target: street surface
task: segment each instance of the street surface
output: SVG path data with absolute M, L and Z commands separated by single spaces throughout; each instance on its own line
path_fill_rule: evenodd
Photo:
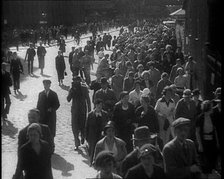
M 74 139 L 71 127 L 71 101 L 69 104 L 66 99 L 72 80 L 72 74 L 69 67 L 68 58 L 67 58 L 72 46 L 74 47 L 75 43 L 69 36 L 66 45 L 66 51 L 65 56 L 67 76 L 65 76 L 64 82 L 64 86 L 60 87 L 57 78 L 57 73 L 55 67 L 55 59 L 59 47 L 55 46 L 45 48 L 47 51 L 45 58 L 44 76 L 40 76 L 40 69 L 38 69 L 38 61 L 37 56 L 35 56 L 34 65 L 34 77 L 28 76 L 27 73 L 27 62 L 22 61 L 24 69 L 24 75 L 21 75 L 21 81 L 20 88 L 21 94 L 17 95 L 14 94 L 13 87 L 11 89 L 12 94 L 10 95 L 11 101 L 11 106 L 7 122 L 2 123 L 2 179 L 11 179 L 15 171 L 17 162 L 17 152 L 18 132 L 28 124 L 27 114 L 29 109 L 36 107 L 38 97 L 38 93 L 44 89 L 42 82 L 43 79 L 49 79 L 52 81 L 51 85 L 51 89 L 57 93 L 60 101 L 60 107 L 57 111 L 57 124 L 55 142 L 55 152 L 52 157 L 52 168 L 54 179 L 70 178 L 77 179 L 91 178 L 95 176 L 96 172 L 93 168 L 89 167 L 88 158 L 83 147 L 81 145 L 80 151 L 74 151 Z M 21 47 L 17 55 L 24 59 L 27 47 Z M 97 64 L 94 64 L 94 68 L 91 73 L 91 80 L 95 79 L 94 74 L 96 70 Z M 111 28 L 111 36 L 118 35 L 119 31 Z M 84 38 L 83 38 L 80 44 L 83 48 L 89 38 Z M 92 99 L 93 91 L 90 91 L 90 99 Z M 111 51 L 106 51 L 106 53 L 111 53 Z M 97 63 L 98 58 L 95 56 Z M 15 51 L 14 47 L 11 51 Z M 91 34 L 87 34 L 87 37 Z

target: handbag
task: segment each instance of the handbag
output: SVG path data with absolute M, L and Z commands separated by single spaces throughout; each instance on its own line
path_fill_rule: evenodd
M 165 131 L 169 128 L 170 124 L 168 119 L 166 117 L 165 119 L 163 127 L 163 131 L 164 129 Z

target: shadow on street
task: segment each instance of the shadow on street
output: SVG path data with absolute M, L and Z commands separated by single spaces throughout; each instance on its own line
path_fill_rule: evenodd
M 2 135 L 6 135 L 14 139 L 16 134 L 17 134 L 18 130 L 18 128 L 15 128 L 12 122 L 8 120 L 4 121 L 3 120 L 2 131 Z
M 12 96 L 16 97 L 15 98 L 20 100 L 21 101 L 25 101 L 23 100 L 27 98 L 27 95 L 23 95 L 19 90 L 18 94 Z
M 44 74 L 42 74 L 43 77 L 50 78 L 51 76 Z
M 73 174 L 69 173 L 69 171 L 74 170 L 74 165 L 66 161 L 64 158 L 57 154 L 53 154 L 52 157 L 52 168 L 56 169 L 57 170 L 61 170 L 62 172 L 62 176 L 70 176 Z

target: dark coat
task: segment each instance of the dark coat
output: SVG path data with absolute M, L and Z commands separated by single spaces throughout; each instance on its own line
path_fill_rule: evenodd
M 114 106 L 117 101 L 115 94 L 112 89 L 107 88 L 106 93 L 104 93 L 102 88 L 100 89 L 97 91 L 96 91 L 95 95 L 94 100 L 98 99 L 102 99 L 103 101 L 103 109 L 106 111 L 112 111 Z
M 1 96 L 5 97 L 6 96 L 10 94 L 11 94 L 10 88 L 8 87 L 12 86 L 12 80 L 10 76 L 10 73 L 6 71 L 5 72 L 3 75 L 1 72 L 2 77 L 1 75 Z
M 11 62 L 10 67 L 10 71 L 12 74 L 14 79 L 17 78 L 15 79 L 19 79 L 21 71 L 22 73 L 23 71 L 23 66 L 19 58 L 15 59 L 12 59 Z
M 114 107 L 113 115 L 112 119 L 115 123 L 115 127 L 117 136 L 118 137 L 125 141 L 127 145 L 127 151 L 129 152 L 131 151 L 133 147 L 132 142 L 131 140 L 134 129 L 133 123 L 135 122 L 135 110 L 134 105 L 133 105 L 130 103 L 128 103 L 128 108 L 127 110 L 123 110 L 122 107 L 122 103 L 119 101 Z
M 50 90 L 47 97 L 45 91 L 40 92 L 38 97 L 37 108 L 40 112 L 40 123 L 47 124 L 50 129 L 52 136 L 55 137 L 56 133 L 56 111 L 60 106 L 59 100 L 57 95 L 58 94 L 51 90 Z M 48 111 L 51 107 L 52 111 Z
M 128 171 L 125 177 L 123 178 L 128 179 L 138 179 L 136 178 L 141 179 L 166 179 L 164 171 L 161 167 L 155 166 L 153 166 L 153 173 L 151 177 L 149 178 L 145 172 L 145 170 L 142 165 L 143 164 L 139 164 L 135 166 L 128 170 Z
M 48 142 L 49 146 L 50 144 L 51 150 L 52 152 L 54 149 L 54 144 L 52 136 L 50 132 L 50 130 L 48 126 L 43 124 L 39 124 L 41 128 L 42 134 L 41 138 L 47 142 Z M 27 132 L 28 128 L 30 125 L 30 124 L 28 125 L 19 131 L 18 140 L 18 149 L 24 144 L 28 142 Z
M 19 150 L 18 162 L 17 165 L 16 172 L 14 176 L 14 179 L 19 179 L 22 171 L 25 171 L 25 179 L 53 179 L 52 171 L 51 166 L 51 150 L 49 145 L 47 142 L 40 140 L 41 148 L 40 154 L 38 156 L 36 153 L 32 148 L 32 147 L 30 142 L 25 143 Z
M 36 54 L 35 49 L 31 48 L 28 48 L 26 54 L 25 59 L 26 61 L 26 57 L 28 61 L 33 61 Z
M 95 111 L 96 110 L 89 112 L 85 125 L 85 133 L 86 141 L 88 142 L 89 148 L 89 154 L 91 161 L 92 162 L 95 146 L 98 141 L 102 138 L 102 131 L 104 130 L 104 126 L 105 126 L 108 120 L 108 116 L 107 112 L 102 110 L 101 112 L 102 116 L 96 116 Z
M 55 64 L 58 76 L 58 79 L 64 79 L 64 72 L 66 68 L 65 61 L 64 60 L 64 56 L 57 56 L 55 59 Z
M 135 112 L 137 120 L 138 126 L 148 126 L 150 131 L 150 132 L 155 133 L 159 133 L 159 124 L 156 112 L 152 106 L 150 104 L 148 107 L 147 115 L 146 113 L 143 117 L 141 114 L 144 109 L 142 106 L 139 106 L 136 110 Z
M 196 156 L 196 152 L 195 145 L 193 141 L 189 139 L 186 139 L 186 144 L 188 149 L 187 151 L 187 155 L 184 154 L 184 152 L 183 148 L 177 138 L 174 138 L 164 146 L 163 150 L 163 154 L 165 165 L 165 169 L 166 173 L 169 178 L 188 179 L 194 178 L 194 176 L 190 171 L 190 166 L 196 164 L 197 164 Z

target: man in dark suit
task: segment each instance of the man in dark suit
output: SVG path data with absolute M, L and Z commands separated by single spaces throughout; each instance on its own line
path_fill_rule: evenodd
M 1 65 L 1 76 L 2 74 L 1 83 L 1 119 L 2 117 L 4 121 L 5 120 L 7 119 L 7 115 L 9 112 L 9 110 L 11 105 L 11 101 L 9 95 L 11 94 L 10 89 L 9 87 L 12 86 L 12 80 L 10 76 L 10 73 L 6 71 L 6 65 L 7 65 L 4 61 Z
M 141 147 L 146 144 L 150 144 L 154 145 L 156 149 L 156 153 L 154 158 L 155 162 L 155 164 L 161 167 L 163 167 L 163 160 L 161 152 L 159 148 L 160 144 L 162 147 L 162 140 L 156 136 L 152 135 L 151 134 L 148 127 L 146 126 L 143 126 L 136 128 L 134 132 L 133 145 L 134 143 L 134 150 L 128 154 L 122 162 L 121 168 L 122 176 L 124 176 L 126 175 L 128 170 L 133 167 L 139 164 L 140 162 L 139 156 L 140 150 Z
M 53 137 L 54 138 L 56 134 L 56 111 L 60 106 L 59 100 L 56 92 L 55 92 L 50 89 L 51 81 L 49 80 L 43 80 L 44 89 L 43 91 L 39 93 L 37 105 L 37 108 L 40 112 L 40 123 L 48 125 L 49 128 Z
M 19 131 L 18 140 L 18 149 L 24 144 L 27 142 L 28 142 L 27 133 L 28 127 L 33 123 L 39 123 L 40 119 L 40 113 L 38 109 L 34 108 L 34 109 L 29 110 L 28 114 L 28 118 L 29 124 L 25 127 Z M 52 136 L 50 132 L 50 130 L 48 126 L 43 124 L 39 124 L 41 128 L 42 135 L 41 138 L 47 142 L 48 142 L 51 148 L 52 154 L 54 151 L 54 144 Z
M 31 46 L 27 49 L 25 57 L 25 62 L 27 59 L 28 63 L 28 72 L 29 76 L 31 74 L 33 74 L 33 64 L 34 58 L 36 54 L 34 47 L 34 45 L 32 44 L 29 45 Z
M 117 99 L 113 90 L 108 88 L 108 83 L 106 78 L 104 77 L 102 77 L 101 80 L 101 89 L 100 89 L 95 93 L 94 100 L 99 99 L 99 98 L 103 100 L 103 110 L 107 111 L 109 116 L 113 115 L 112 114 L 113 108 L 115 104 L 117 101 Z
M 180 117 L 172 123 L 176 137 L 165 145 L 163 149 L 163 154 L 165 165 L 165 172 L 167 176 L 167 177 L 171 178 L 186 179 L 193 179 L 198 178 L 201 172 L 200 168 L 196 159 L 196 150 L 195 145 L 193 141 L 187 138 L 189 130 L 190 122 L 192 122 L 188 119 L 181 117 Z
M 102 132 L 104 128 L 104 127 L 108 121 L 108 116 L 106 111 L 102 110 L 102 106 L 103 102 L 101 99 L 97 99 L 94 104 L 95 104 L 95 109 L 91 111 L 88 115 L 85 125 L 85 136 L 87 143 L 88 141 L 88 145 L 90 160 L 90 165 L 92 164 L 94 151 L 96 143 L 102 138 Z

